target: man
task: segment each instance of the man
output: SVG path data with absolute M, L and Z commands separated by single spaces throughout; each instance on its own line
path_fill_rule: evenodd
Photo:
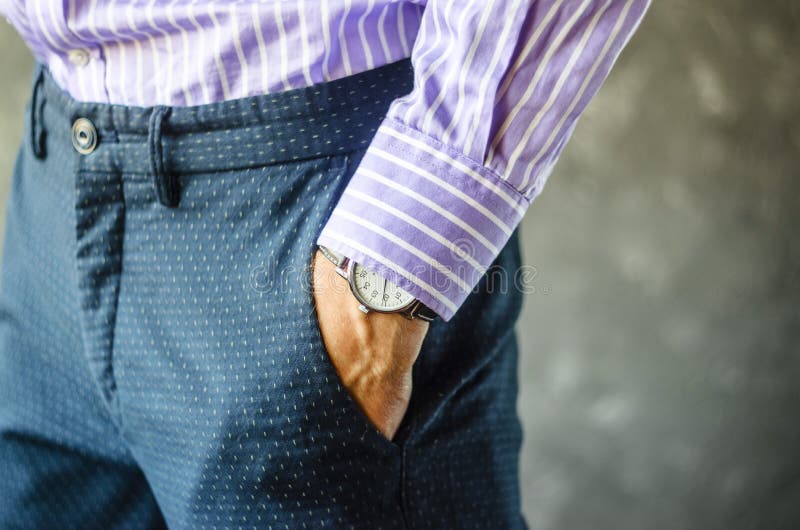
M 25 136 L 15 170 L 8 212 L 0 310 L 0 522 L 4 528 L 522 528 L 517 470 L 521 431 L 516 414 L 516 343 L 512 332 L 522 299 L 513 277 L 520 266 L 516 227 L 547 178 L 583 110 L 599 88 L 647 9 L 647 0 L 347 0 L 246 2 L 83 0 L 6 0 L 2 9 L 38 58 Z

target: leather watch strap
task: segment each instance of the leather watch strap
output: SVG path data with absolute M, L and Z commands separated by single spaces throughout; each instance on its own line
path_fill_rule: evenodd
M 414 312 L 414 316 L 423 320 L 431 321 L 435 320 L 438 316 L 434 311 L 418 300 L 417 305 Z

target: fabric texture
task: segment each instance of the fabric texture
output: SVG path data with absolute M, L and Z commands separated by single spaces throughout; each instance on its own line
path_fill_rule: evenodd
M 517 348 L 513 330 L 523 295 L 513 282 L 521 260 L 514 232 L 473 294 L 450 322 L 433 322 L 413 372 L 414 388 L 409 409 L 394 441 L 381 436 L 344 388 L 323 346 L 309 286 L 309 266 L 319 234 L 368 147 L 391 102 L 413 89 L 413 67 L 405 60 L 350 77 L 294 91 L 190 107 L 137 107 L 77 102 L 60 89 L 44 68 L 35 77 L 26 136 L 15 167 L 7 216 L 0 303 L 0 528 L 276 528 L 436 529 L 445 528 L 526 528 L 520 509 L 518 462 L 522 434 L 517 414 Z M 79 154 L 71 145 L 90 146 L 89 154 Z
M 59 83 L 77 99 L 135 105 L 186 105 L 282 91 L 340 78 L 410 57 L 415 68 L 413 90 L 392 102 L 361 164 L 318 241 L 361 262 L 401 285 L 447 320 L 455 314 L 518 225 L 532 200 L 540 193 L 584 109 L 598 91 L 646 11 L 650 0 L 289 0 L 230 2 L 150 2 L 142 6 L 131 0 L 69 0 L 6 0 L 3 10 L 39 58 L 49 65 Z

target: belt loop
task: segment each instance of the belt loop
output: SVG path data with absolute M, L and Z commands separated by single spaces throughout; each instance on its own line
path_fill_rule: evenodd
M 170 114 L 170 107 L 162 106 L 155 106 L 149 119 L 148 132 L 148 144 L 150 155 L 150 163 L 157 195 L 160 202 L 167 207 L 177 207 L 179 203 L 179 184 L 175 175 L 166 171 L 163 157 L 162 128 L 164 121 Z
M 45 145 L 46 132 L 43 121 L 43 110 L 45 101 L 41 96 L 41 91 L 44 81 L 44 66 L 37 63 L 30 104 L 29 127 L 30 139 L 32 151 L 35 157 L 43 160 L 46 156 L 46 149 Z

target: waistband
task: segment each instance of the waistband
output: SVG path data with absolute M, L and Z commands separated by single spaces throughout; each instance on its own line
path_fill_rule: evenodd
M 83 155 L 92 168 L 147 173 L 151 172 L 153 124 L 158 123 L 158 142 L 165 171 L 180 173 L 202 172 L 274 164 L 353 152 L 367 147 L 393 100 L 409 93 L 413 87 L 413 68 L 408 58 L 377 68 L 328 82 L 282 92 L 194 106 L 166 107 L 142 107 L 77 101 L 58 86 L 45 66 L 37 64 L 32 99 L 32 135 L 35 151 L 37 130 L 46 129 L 48 149 L 71 146 L 71 128 L 75 121 L 82 118 L 92 123 L 97 132 L 97 147 L 91 154 Z

